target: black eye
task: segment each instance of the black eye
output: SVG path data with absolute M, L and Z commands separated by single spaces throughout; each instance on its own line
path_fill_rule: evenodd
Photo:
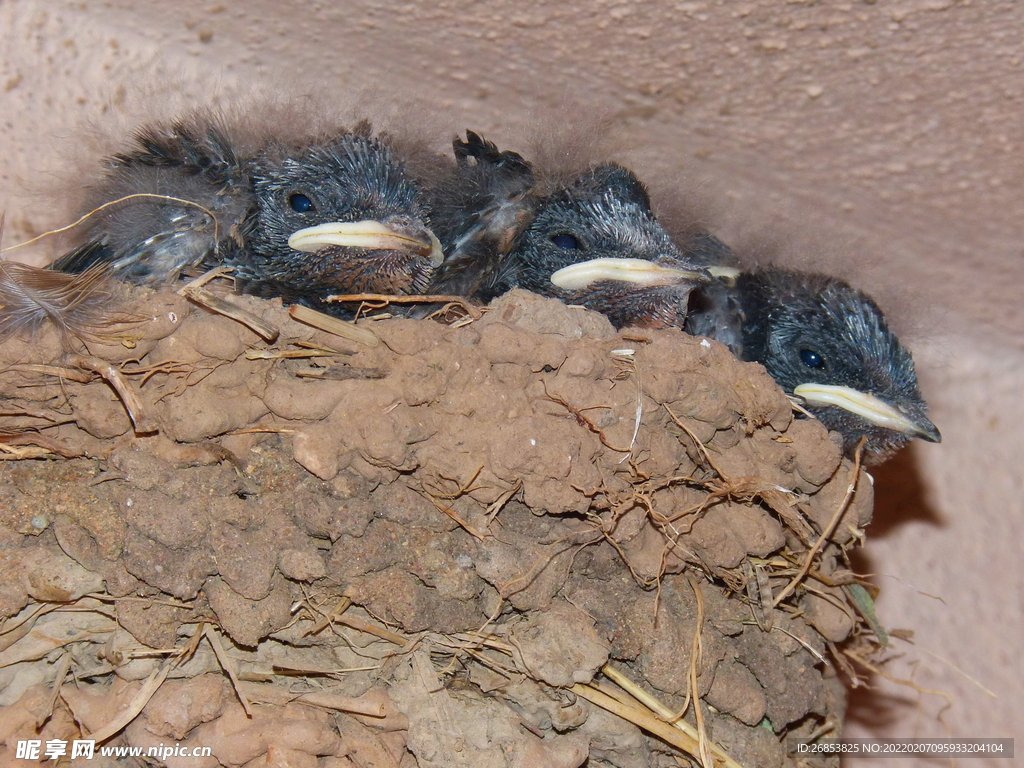
M 297 193 L 290 196 L 288 201 L 292 209 L 299 213 L 304 213 L 312 211 L 314 208 L 313 204 L 309 197 L 301 193 Z
M 578 241 L 573 235 L 566 233 L 558 234 L 551 237 L 551 242 L 560 248 L 568 250 L 577 250 L 581 248 Z
M 816 351 L 805 349 L 800 352 L 801 361 L 809 368 L 819 369 L 825 367 L 825 363 L 822 357 Z

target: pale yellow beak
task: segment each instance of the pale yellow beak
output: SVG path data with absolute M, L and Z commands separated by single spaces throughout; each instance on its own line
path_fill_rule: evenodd
M 706 269 L 712 277 L 729 281 L 735 281 L 741 273 L 739 269 L 734 267 L 720 266 L 710 266 Z
M 818 384 L 801 384 L 794 389 L 794 393 L 809 403 L 839 407 L 863 418 L 877 426 L 922 438 L 931 442 L 941 442 L 941 433 L 923 414 L 907 414 L 877 397 L 848 387 Z
M 556 287 L 566 290 L 581 290 L 597 282 L 610 281 L 630 283 L 643 287 L 650 287 L 674 285 L 684 283 L 708 283 L 708 273 L 665 266 L 647 260 L 624 258 L 600 258 L 571 265 L 555 272 L 550 279 Z
M 423 256 L 429 256 L 435 267 L 443 261 L 443 254 L 440 242 L 433 233 L 428 231 L 429 238 L 417 238 L 400 232 L 379 221 L 367 220 L 358 222 L 331 222 L 298 230 L 291 235 L 288 241 L 289 247 L 300 252 L 311 253 L 330 246 L 352 247 L 376 250 L 391 250 L 411 252 Z

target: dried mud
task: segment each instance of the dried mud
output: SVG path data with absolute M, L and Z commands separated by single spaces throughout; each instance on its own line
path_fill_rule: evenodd
M 124 326 L 116 339 L 87 345 L 91 359 L 113 363 L 141 403 L 134 419 L 157 429 L 139 436 L 120 395 L 47 332 L 3 343 L 0 506 L 0 762 L 9 763 L 18 739 L 73 739 L 114 727 L 109 744 L 209 746 L 212 758 L 166 757 L 166 766 L 619 766 L 627 768 L 689 764 L 682 730 L 683 749 L 591 702 L 607 692 L 644 711 L 612 681 L 619 673 L 696 726 L 691 694 L 697 693 L 706 738 L 741 766 L 794 766 L 785 741 L 839 731 L 845 704 L 838 648 L 870 647 L 875 639 L 852 605 L 845 550 L 859 543 L 872 510 L 871 484 L 818 422 L 801 418 L 761 366 L 737 362 L 723 346 L 672 331 L 618 333 L 599 315 L 517 291 L 497 301 L 481 318 L 459 327 L 397 318 L 359 322 L 380 340 L 371 347 L 296 323 L 278 303 L 243 297 L 230 299 L 282 329 L 273 346 L 231 319 L 194 307 L 174 292 L 136 296 L 130 311 L 147 322 Z M 823 529 L 830 532 L 805 578 L 784 594 Z M 134 699 L 142 714 L 115 727 Z

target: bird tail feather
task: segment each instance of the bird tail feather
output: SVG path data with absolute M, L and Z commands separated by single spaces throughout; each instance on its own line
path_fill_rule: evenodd
M 70 274 L 13 262 L 0 262 L 0 342 L 23 330 L 35 330 L 49 320 L 67 345 L 73 336 L 82 339 L 94 339 L 102 336 L 111 324 L 127 320 L 110 309 L 112 294 L 107 268 L 101 264 L 92 265 L 79 274 Z
M 92 241 L 77 248 L 60 257 L 48 265 L 47 269 L 51 271 L 73 274 L 80 274 L 109 260 L 108 249 L 100 242 Z

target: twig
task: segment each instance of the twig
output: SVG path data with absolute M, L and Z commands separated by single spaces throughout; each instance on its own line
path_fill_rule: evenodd
M 325 300 L 329 302 L 348 303 L 376 302 L 404 304 L 433 303 L 456 304 L 463 308 L 472 319 L 479 319 L 482 315 L 481 308 L 475 306 L 464 297 L 452 295 L 397 295 L 364 293 L 362 294 L 349 294 L 329 295 Z
M 57 455 L 63 458 L 76 458 L 82 456 L 84 452 L 71 449 L 54 438 L 34 431 L 14 434 L 0 434 L 0 452 L 13 454 L 14 458 L 21 458 L 32 457 L 41 451 L 45 454 Z M 26 448 L 18 448 L 18 446 L 26 446 Z M 33 447 L 39 450 L 32 451 Z M 6 455 L 0 458 L 8 458 Z
M 333 620 L 338 623 L 343 624 L 359 631 L 374 635 L 380 638 L 388 641 L 394 644 L 403 646 L 407 644 L 408 638 L 402 636 L 380 627 L 355 616 L 350 616 L 346 615 L 337 617 Z
M 575 684 L 569 690 L 596 705 L 640 727 L 690 755 L 696 756 L 699 748 L 697 739 L 660 719 L 649 711 L 621 701 L 595 684 Z M 719 759 L 721 764 L 727 768 L 743 768 L 742 765 L 721 753 Z
M 364 697 L 353 697 L 321 691 L 300 694 L 295 700 L 302 703 L 321 708 L 352 713 L 375 718 L 384 718 L 387 714 L 385 703 L 381 698 L 375 701 L 371 698 Z
M 580 544 L 569 544 L 545 557 L 538 558 L 527 572 L 497 586 L 500 597 L 507 599 L 510 596 L 529 588 L 537 577 L 550 565 L 554 562 L 556 558 L 578 546 L 581 549 L 606 539 L 602 532 L 598 532 L 597 536 L 589 541 L 585 541 Z M 572 532 L 555 541 L 552 545 L 562 543 L 580 534 L 592 533 L 594 529 L 589 529 Z M 568 571 L 572 564 L 571 558 L 566 570 Z M 522 586 L 512 587 L 522 582 Z
M 14 364 L 5 368 L 5 372 L 10 371 L 30 373 L 35 373 L 52 376 L 59 379 L 66 379 L 82 383 L 87 383 L 93 379 L 93 373 L 60 366 L 56 366 L 39 364 Z
M 158 425 L 145 412 L 141 402 L 133 387 L 129 384 L 120 370 L 110 363 L 99 358 L 87 355 L 72 354 L 64 357 L 62 361 L 63 364 L 94 372 L 104 378 L 116 392 L 122 401 L 131 419 L 137 434 L 151 434 L 158 431 Z
M 231 275 L 234 271 L 233 267 L 222 265 L 211 269 L 191 280 L 179 289 L 179 294 L 185 295 L 182 292 L 186 289 L 203 287 L 217 278 L 222 277 L 227 277 L 233 281 L 235 280 Z
M 834 531 L 839 521 L 846 510 L 854 494 L 859 477 L 865 438 L 862 437 L 856 448 L 851 481 L 839 506 L 815 543 L 805 556 L 804 562 L 797 574 L 776 597 L 771 606 L 776 607 L 795 590 L 796 586 L 805 578 L 810 569 L 815 557 L 827 539 Z
M 586 410 L 597 409 L 610 409 L 610 406 L 590 406 L 582 408 L 576 408 L 559 396 L 553 396 L 548 393 L 546 384 L 542 379 L 541 381 L 545 394 L 544 399 L 562 406 L 571 413 L 579 425 L 583 426 L 596 435 L 604 446 L 614 451 L 623 453 L 630 454 L 632 448 L 624 449 L 618 448 L 610 443 L 602 430 L 581 412 Z
M 491 524 L 504 506 L 522 487 L 522 481 L 518 477 L 512 488 L 504 492 L 487 507 L 485 514 L 488 526 Z
M 346 365 L 338 365 L 322 369 L 298 371 L 294 374 L 298 378 L 341 381 L 346 380 L 379 380 L 387 377 L 387 371 L 380 368 L 356 368 Z
M 958 666 L 942 656 L 933 652 L 922 646 L 918 646 L 919 650 L 927 654 L 952 669 L 975 686 L 992 699 L 999 699 L 998 695 L 985 686 L 978 680 Z
M 613 351 L 612 356 L 614 361 L 622 366 L 622 370 L 615 378 L 624 378 L 630 375 L 635 375 L 637 387 L 636 396 L 635 419 L 634 428 L 630 443 L 630 454 L 619 460 L 620 464 L 632 455 L 641 425 L 643 411 L 642 398 L 643 392 L 638 363 L 635 357 L 635 351 L 631 349 Z
M 662 720 L 670 724 L 687 735 L 696 743 L 698 739 L 698 731 L 687 722 L 679 717 L 660 701 L 612 666 L 607 662 L 601 669 L 602 673 L 634 698 L 652 711 Z M 711 742 L 710 748 L 716 757 L 728 768 L 743 768 L 740 764 L 733 759 L 718 746 Z
M 152 673 L 132 700 L 128 707 L 119 714 L 105 726 L 89 734 L 90 738 L 97 742 L 102 743 L 119 732 L 138 716 L 153 695 L 164 682 L 174 663 L 174 659 L 168 658 L 160 668 Z
M 4 621 L 0 626 L 0 652 L 5 650 L 31 631 L 37 619 L 44 615 L 60 608 L 60 604 L 53 603 L 49 604 L 39 604 L 34 607 L 24 616 L 14 616 Z M 9 635 L 6 639 L 3 635 Z
M 702 630 L 704 619 L 704 608 L 703 597 L 698 584 L 691 574 L 687 574 L 687 580 L 694 593 L 697 605 L 697 624 L 692 642 L 689 675 L 690 687 L 698 736 L 699 758 L 703 768 L 714 768 L 709 748 L 703 714 L 700 704 L 699 683 L 698 685 L 699 668 L 702 658 Z
M 215 634 L 211 625 L 205 625 L 203 632 L 213 649 L 219 664 L 227 675 L 248 718 L 253 718 L 249 702 L 241 688 L 241 684 L 239 680 L 232 661 L 228 656 L 220 640 Z
M 370 331 L 351 322 L 344 321 L 301 305 L 291 305 L 289 309 L 289 314 L 294 320 L 360 344 L 370 347 L 376 347 L 380 343 L 378 337 Z
M 776 625 L 771 628 L 771 631 L 779 631 L 785 634 L 801 645 L 803 647 L 822 664 L 826 664 L 828 663 L 824 656 L 806 641 L 783 627 Z
M 484 541 L 488 537 L 476 529 L 456 513 L 454 509 L 443 503 L 442 500 L 453 501 L 474 490 L 473 484 L 484 468 L 484 465 L 480 465 L 468 480 L 464 483 L 454 480 L 459 483 L 458 489 L 451 493 L 443 492 L 434 482 L 429 490 L 424 483 L 421 491 L 434 505 L 439 511 L 445 514 L 469 533 L 480 541 Z M 452 482 L 453 478 L 445 478 L 441 478 Z
M 708 465 L 723 481 L 727 481 L 727 477 L 715 464 L 706 448 L 694 434 L 674 413 L 667 404 L 662 404 L 676 425 L 688 435 L 703 456 Z
M 434 505 L 437 510 L 445 514 L 476 539 L 482 542 L 486 540 L 487 536 L 476 529 L 458 515 L 453 509 L 442 503 L 439 499 L 435 498 L 426 492 L 427 496 Z
M 328 349 L 317 349 L 305 348 L 292 350 L 270 349 L 249 349 L 245 351 L 244 355 L 247 360 L 266 359 L 305 359 L 321 357 L 334 357 L 351 353 Z
M 96 599 L 97 601 L 110 603 L 137 602 L 149 606 L 163 606 L 186 610 L 191 610 L 195 607 L 191 604 L 176 602 L 166 599 L 158 599 L 147 597 L 141 597 L 130 595 L 121 597 L 117 597 L 104 593 L 87 593 L 82 597 Z
M 220 298 L 204 288 L 189 284 L 180 289 L 179 293 L 197 304 L 213 312 L 229 318 L 247 327 L 268 343 L 274 343 L 280 335 L 280 330 L 272 323 L 268 322 L 224 299 Z
M 907 686 L 922 694 L 928 694 L 937 696 L 945 699 L 949 708 L 953 707 L 954 703 L 951 696 L 944 691 L 924 688 L 910 679 L 898 678 L 888 673 L 876 665 L 870 663 L 856 653 L 845 648 L 842 653 L 856 663 L 861 665 L 870 671 L 894 683 Z
M 70 652 L 65 651 L 61 656 L 56 668 L 52 691 L 46 709 L 37 717 L 36 726 L 38 730 L 51 716 L 57 700 L 60 694 L 60 689 L 70 669 L 72 661 L 72 656 Z
M 771 606 L 772 596 L 770 582 L 762 564 L 753 564 L 749 558 L 745 558 L 741 563 L 741 569 L 746 585 L 747 597 L 756 623 L 761 630 L 765 632 L 771 631 L 774 619 Z

